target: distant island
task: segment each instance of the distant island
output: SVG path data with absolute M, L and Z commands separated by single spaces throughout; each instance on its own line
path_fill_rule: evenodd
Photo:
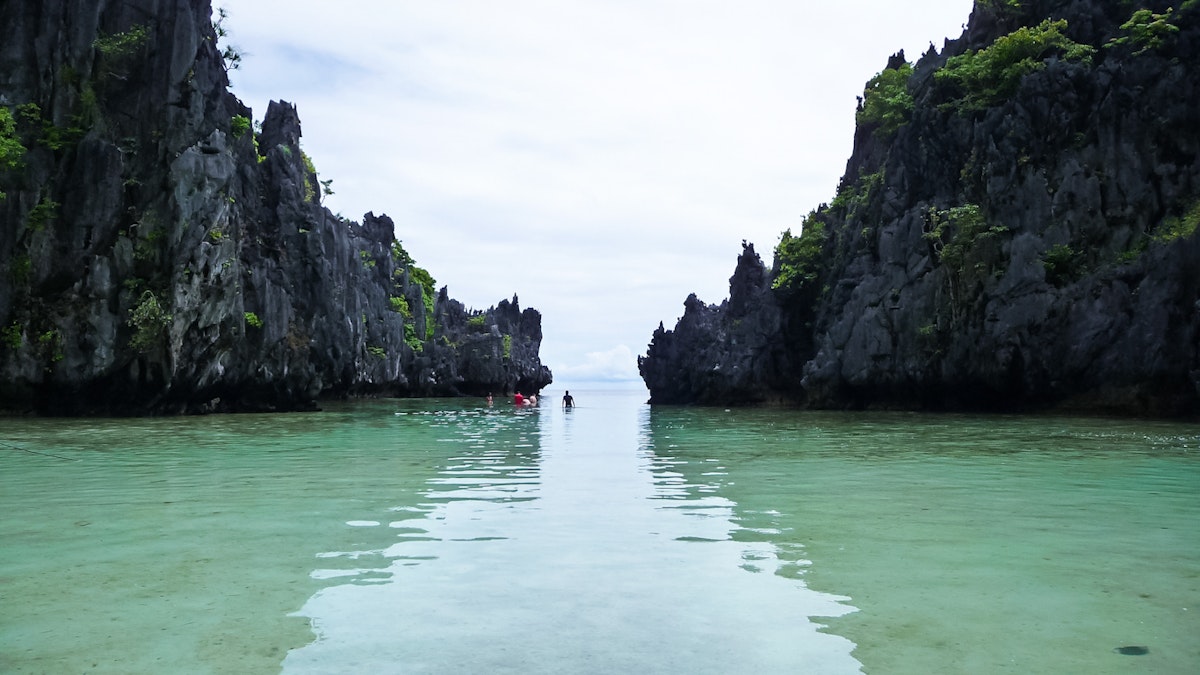
M 239 55 L 219 47 L 210 1 L 99 0 L 79 6 L 36 0 L 11 0 L 0 8 L 0 196 L 0 411 L 49 414 L 143 414 L 312 409 L 321 398 L 363 395 L 428 396 L 540 391 L 553 377 L 540 361 L 541 315 L 512 298 L 483 311 L 468 310 L 414 262 L 398 240 L 391 219 L 367 213 L 360 224 L 333 214 L 320 203 L 327 186 L 300 145 L 301 129 L 296 106 L 273 101 L 260 123 L 228 89 L 227 67 Z
M 751 244 L 744 244 L 725 302 L 711 306 L 691 295 L 674 330 L 659 326 L 639 367 L 654 403 L 734 404 L 775 402 L 820 408 L 1009 411 L 1070 411 L 1161 416 L 1200 416 L 1200 23 L 1198 2 L 1124 2 L 1089 0 L 977 0 L 963 36 L 910 62 L 899 52 L 868 82 L 858 109 L 854 148 L 834 199 L 810 212 L 797 232 L 784 232 L 768 269 Z

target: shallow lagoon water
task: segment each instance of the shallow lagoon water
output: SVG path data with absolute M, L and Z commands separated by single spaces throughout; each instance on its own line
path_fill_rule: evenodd
M 304 415 L 255 415 L 139 420 L 0 420 L 0 462 L 0 672 L 661 672 L 665 673 L 1198 672 L 1200 664 L 1200 430 L 1189 424 L 1076 418 L 939 416 L 647 407 L 642 393 L 576 392 L 580 408 L 563 412 L 549 395 L 537 411 L 463 400 L 355 402 Z M 1121 655 L 1121 646 L 1147 646 L 1143 655 Z

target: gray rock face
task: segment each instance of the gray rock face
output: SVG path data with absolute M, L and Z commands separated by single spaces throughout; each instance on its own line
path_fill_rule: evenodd
M 730 284 L 730 298 L 718 306 L 708 306 L 691 294 L 685 302 L 685 311 L 674 331 L 665 331 L 661 324 L 654 333 L 649 356 L 639 358 L 639 369 L 645 381 L 654 385 L 651 389 L 653 403 L 682 403 L 696 401 L 725 404 L 753 403 L 779 399 L 779 388 L 787 386 L 776 374 L 786 370 L 786 351 L 776 342 L 782 328 L 782 313 L 771 290 L 767 270 L 751 244 L 745 244 Z
M 1177 30 L 1155 46 L 1128 40 L 1132 7 L 1119 3 L 1076 0 L 1028 2 L 1013 10 L 1002 3 L 977 3 L 964 36 L 914 63 L 906 85 L 913 99 L 904 124 L 890 131 L 860 114 L 855 147 L 836 200 L 817 209 L 807 223 L 825 226 L 813 280 L 801 293 L 773 292 L 778 308 L 763 300 L 765 324 L 781 327 L 766 343 L 779 352 L 778 369 L 751 383 L 711 367 L 750 358 L 747 348 L 720 339 L 736 322 L 728 308 L 712 308 L 701 321 L 686 314 L 674 331 L 658 330 L 641 367 L 653 401 L 727 403 L 730 386 L 815 407 L 878 407 L 999 410 L 1060 409 L 1159 415 L 1200 414 L 1200 134 L 1200 9 L 1192 5 L 1168 15 Z M 1095 49 L 1090 60 L 1068 57 L 1065 47 L 1039 52 L 1013 92 L 974 108 L 960 105 L 963 94 L 938 74 L 952 57 L 986 48 L 1020 28 L 1035 29 L 1047 17 L 1066 20 L 1065 37 Z M 777 257 L 769 278 L 778 280 L 791 261 Z M 703 353 L 680 345 L 722 345 Z M 888 64 L 894 70 L 906 64 L 901 53 Z M 1166 3 L 1150 3 L 1152 12 L 1166 13 Z M 679 388 L 704 375 L 706 384 Z
M 516 297 L 485 311 L 468 311 L 413 263 L 396 239 L 391 219 L 367 213 L 361 224 L 342 219 L 320 205 L 321 187 L 300 146 L 300 121 L 295 106 L 273 101 L 258 132 L 248 128 L 251 112 L 230 93 L 206 0 L 144 0 L 71 4 L 15 0 L 0 6 L 0 103 L 14 112 L 16 136 L 27 149 L 18 165 L 0 173 L 2 228 L 0 238 L 0 408 L 59 414 L 305 409 L 326 396 L 369 395 L 423 396 L 538 391 L 552 380 L 540 359 L 540 313 L 519 309 Z

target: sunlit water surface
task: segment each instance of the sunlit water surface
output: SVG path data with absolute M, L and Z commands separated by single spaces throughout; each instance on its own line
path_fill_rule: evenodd
M 0 420 L 0 672 L 427 673 L 1034 673 L 1200 673 L 1200 428 L 1178 423 L 1050 417 L 984 417 L 647 407 L 644 393 L 576 392 L 579 408 L 564 412 L 549 395 L 538 410 L 470 400 L 373 401 L 331 406 L 323 413 L 130 420 Z M 1144 655 L 1121 654 L 1120 647 L 1146 647 Z

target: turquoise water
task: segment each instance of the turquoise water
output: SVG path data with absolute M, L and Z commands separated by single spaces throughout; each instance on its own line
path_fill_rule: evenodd
M 575 392 L 580 408 L 563 412 L 549 394 L 540 409 L 488 408 L 475 400 L 369 401 L 331 406 L 323 413 L 132 420 L 0 420 L 0 662 L 0 672 L 782 673 L 877 673 L 984 672 L 1200 673 L 1200 429 L 1189 424 L 1073 418 L 939 416 L 646 407 L 643 393 Z M 1130 657 L 1113 650 L 1144 645 L 1150 652 Z

